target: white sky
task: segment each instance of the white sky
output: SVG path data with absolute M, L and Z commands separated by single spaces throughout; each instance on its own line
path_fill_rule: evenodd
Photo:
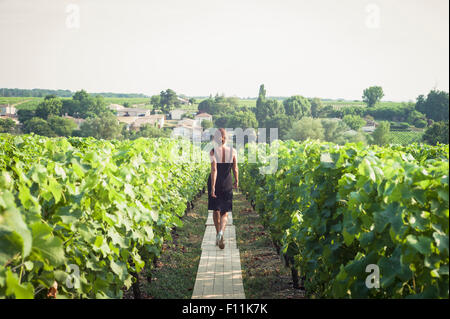
M 287 96 L 299 94 L 309 97 L 360 99 L 364 88 L 374 85 L 381 85 L 386 93 L 383 100 L 404 101 L 411 100 L 435 87 L 448 92 L 449 85 L 449 0 L 191 0 L 27 0 L 0 0 L 0 87 L 64 89 L 77 90 L 83 88 L 91 92 L 116 92 L 158 94 L 162 89 L 172 88 L 178 93 L 195 96 L 219 93 L 244 97 L 257 95 L 260 83 L 264 83 L 269 96 Z M 69 28 L 67 22 L 75 13 L 68 4 L 76 4 L 79 9 L 79 28 Z

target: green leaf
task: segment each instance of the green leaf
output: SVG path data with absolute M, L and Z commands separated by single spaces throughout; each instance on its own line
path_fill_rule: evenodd
M 408 235 L 406 239 L 408 244 L 423 255 L 427 255 L 431 254 L 431 246 L 432 240 L 429 238 L 422 236 L 417 237 L 413 235 Z
M 433 235 L 436 245 L 438 249 L 441 254 L 447 254 L 448 257 L 449 251 L 449 237 L 448 235 L 444 235 L 437 232 L 434 232 Z
M 355 237 L 355 236 L 347 232 L 345 228 L 343 231 L 343 233 L 344 241 L 347 246 L 351 245 Z
M 34 288 L 31 283 L 20 284 L 18 276 L 15 274 L 9 269 L 7 269 L 6 272 L 6 295 L 9 296 L 13 295 L 18 299 L 33 299 L 34 297 Z
M 103 236 L 97 236 L 95 240 L 94 245 L 95 246 L 98 248 L 100 248 L 102 246 L 103 242 Z
M 23 257 L 27 257 L 31 250 L 32 242 L 32 238 L 31 233 L 24 221 L 23 217 L 19 210 L 13 206 L 13 198 L 11 193 L 5 190 L 3 197 L 5 203 L 10 203 L 4 211 L 2 216 L 3 222 L 0 226 L 1 228 L 3 223 L 3 232 L 0 227 L 0 232 L 1 236 L 7 236 L 5 239 L 12 243 L 14 242 L 13 237 L 7 235 L 8 232 L 13 232 L 17 234 L 20 238 L 21 243 L 20 244 L 23 256 Z M 0 252 L 0 262 L 5 262 L 4 257 L 2 259 Z
M 58 238 L 53 236 L 51 227 L 42 223 L 35 223 L 31 225 L 33 237 L 33 245 L 32 250 L 37 259 L 41 260 L 54 267 L 56 267 L 64 263 L 65 259 L 63 247 L 63 242 Z
M 57 203 L 60 201 L 62 193 L 62 187 L 52 176 L 49 180 L 48 190 L 52 193 L 55 199 L 55 203 Z

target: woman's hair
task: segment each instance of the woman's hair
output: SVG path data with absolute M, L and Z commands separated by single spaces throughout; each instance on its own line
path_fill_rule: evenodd
M 219 130 L 221 134 L 222 145 L 226 143 L 227 135 L 227 133 L 225 129 L 224 128 L 220 128 Z
M 227 137 L 227 133 L 225 129 L 223 128 L 219 128 L 214 132 L 214 136 L 211 136 L 211 140 L 215 141 L 218 144 L 224 145 L 226 143 Z

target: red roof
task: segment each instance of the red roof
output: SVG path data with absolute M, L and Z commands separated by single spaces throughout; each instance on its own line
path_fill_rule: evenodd
M 207 113 L 202 112 L 204 113 L 200 113 L 195 116 L 198 117 L 210 117 L 213 115 L 211 115 Z

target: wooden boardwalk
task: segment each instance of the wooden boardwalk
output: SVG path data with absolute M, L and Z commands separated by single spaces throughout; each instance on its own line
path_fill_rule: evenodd
M 215 245 L 216 233 L 211 210 L 207 219 L 205 232 L 202 243 L 202 253 L 199 265 L 195 284 L 192 296 L 192 299 L 245 299 L 245 295 L 243 287 L 239 250 L 236 245 L 236 238 L 235 227 L 232 220 L 232 212 L 228 213 L 228 220 L 224 235 L 225 248 L 221 249 Z

